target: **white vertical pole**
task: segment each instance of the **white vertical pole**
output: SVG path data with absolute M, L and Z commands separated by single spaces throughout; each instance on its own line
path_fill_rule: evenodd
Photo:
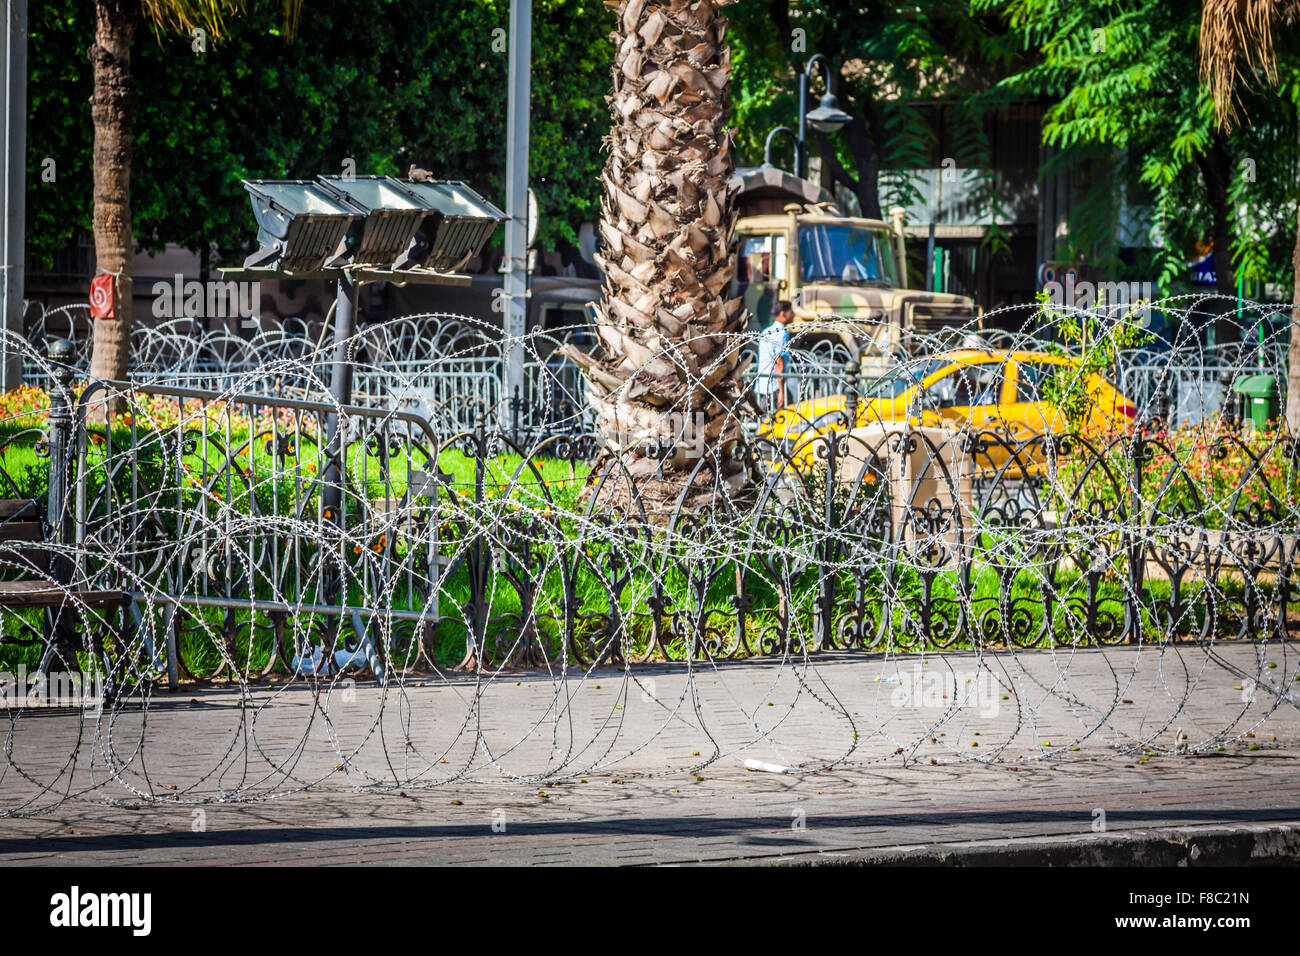
M 3 62 L 0 66 L 0 96 L 4 103 L 3 181 L 0 185 L 0 218 L 3 222 L 3 233 L 0 239 L 0 301 L 5 329 L 21 337 L 23 328 L 26 154 L 27 0 L 6 0 L 3 45 Z M 21 384 L 21 354 L 5 345 L 0 352 L 0 386 L 9 389 Z
M 506 197 L 507 219 L 505 235 L 505 290 L 506 296 L 505 335 L 514 342 L 506 347 L 505 407 L 508 422 L 515 421 L 510 402 L 517 397 L 522 401 L 524 385 L 524 351 L 521 340 L 526 332 L 527 300 L 527 250 L 531 37 L 531 0 L 511 0 L 509 42 Z

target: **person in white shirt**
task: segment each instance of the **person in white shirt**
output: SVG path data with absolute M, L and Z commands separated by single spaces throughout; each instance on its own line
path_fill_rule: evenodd
M 757 343 L 757 377 L 755 383 L 755 394 L 764 415 L 771 415 L 776 410 L 794 402 L 794 385 L 789 348 L 790 334 L 787 327 L 794 317 L 792 305 L 787 299 L 777 302 L 773 323 L 760 334 Z

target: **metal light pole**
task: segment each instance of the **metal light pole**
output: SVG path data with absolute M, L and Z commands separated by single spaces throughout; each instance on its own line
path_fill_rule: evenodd
M 522 340 L 527 330 L 527 251 L 531 40 L 531 0 L 511 0 L 509 45 L 506 198 L 507 218 L 504 242 L 506 311 L 504 332 L 507 339 L 505 376 L 506 399 L 507 403 L 524 399 L 524 349 Z M 515 422 L 517 415 L 510 415 L 510 420 Z
M 797 134 L 784 126 L 777 127 L 768 134 L 764 149 L 764 165 L 770 165 L 770 150 L 773 139 L 779 133 L 786 133 L 794 140 L 795 152 L 795 174 L 800 178 L 807 178 L 807 129 L 810 124 L 814 129 L 827 133 L 833 132 L 852 122 L 852 117 L 839 108 L 837 99 L 832 91 L 833 76 L 828 58 L 821 54 L 815 54 L 807 63 L 803 71 L 799 75 L 799 109 Z M 824 67 L 826 90 L 817 108 L 809 111 L 810 77 L 819 62 Z
M 814 54 L 808 61 L 799 77 L 799 115 L 797 167 L 796 175 L 804 179 L 807 175 L 807 127 L 810 123 L 814 129 L 829 133 L 841 128 L 852 121 L 852 117 L 838 107 L 837 100 L 833 93 L 833 76 L 828 58 L 822 54 Z M 826 91 L 818 107 L 810 112 L 808 108 L 811 75 L 818 62 L 824 67 Z
M 3 231 L 0 235 L 0 301 L 5 329 L 21 337 L 23 329 L 26 152 L 27 0 L 7 0 L 3 42 L 3 64 L 0 68 L 0 98 L 4 103 L 3 162 L 4 174 L 0 189 L 0 217 L 3 221 Z M 21 354 L 6 347 L 0 350 L 0 388 L 9 389 L 21 384 Z
M 334 341 L 331 366 L 331 396 L 336 406 L 350 405 L 352 401 L 353 373 L 354 369 L 348 350 L 355 347 L 352 337 L 355 331 L 358 284 L 353 278 L 345 274 L 337 280 L 334 325 Z M 336 409 L 327 415 L 326 427 L 327 439 L 327 461 L 322 476 L 322 509 L 326 519 L 341 524 L 343 515 L 343 490 L 346 468 L 345 462 L 347 443 L 340 411 Z
M 337 405 L 347 405 L 352 403 L 353 364 L 349 356 L 349 349 L 355 348 L 355 343 L 351 341 L 356 329 L 356 315 L 358 296 L 358 281 L 345 273 L 337 281 L 331 371 L 331 396 Z
M 795 163 L 796 171 L 804 166 L 804 153 L 805 145 L 794 131 L 785 126 L 778 126 L 770 131 L 765 141 L 764 148 L 764 166 L 771 166 L 771 149 L 773 141 L 777 135 L 783 133 L 789 136 L 794 144 Z
M 935 186 L 928 230 L 926 258 L 927 265 L 926 278 L 926 291 L 930 292 L 937 291 L 935 287 L 936 271 L 935 265 L 936 249 L 936 223 L 941 214 L 942 204 L 942 169 L 936 169 Z

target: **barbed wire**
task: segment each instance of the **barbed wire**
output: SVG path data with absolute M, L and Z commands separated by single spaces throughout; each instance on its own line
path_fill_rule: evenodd
M 332 787 L 399 791 L 495 777 L 530 784 L 597 774 L 684 775 L 761 749 L 801 774 L 894 761 L 1062 762 L 1213 750 L 1255 734 L 1279 707 L 1294 707 L 1298 450 L 1282 419 L 1290 307 L 1197 297 L 1154 301 L 1173 334 L 1145 342 L 1130 312 L 1037 305 L 1035 336 L 989 332 L 992 322 L 906 338 L 866 329 L 812 349 L 821 396 L 763 418 L 714 371 L 755 350 L 755 333 L 725 336 L 712 366 L 692 369 L 672 346 L 652 353 L 677 368 L 695 407 L 665 403 L 620 434 L 593 432 L 589 398 L 624 404 L 631 387 L 600 392 L 556 349 L 594 341 L 582 328 L 510 338 L 470 316 L 422 315 L 360 330 L 349 344 L 356 381 L 373 383 L 358 405 L 331 398 L 330 346 L 279 333 L 237 344 L 242 363 L 211 389 L 194 388 L 180 326 L 136 335 L 137 360 L 151 367 L 128 383 L 81 383 L 76 367 L 10 335 L 5 344 L 46 387 L 10 393 L 0 419 L 0 557 L 0 693 L 6 702 L 0 814 L 44 813 L 73 797 L 132 804 L 270 799 Z M 516 347 L 537 372 L 524 395 L 507 396 L 490 362 Z M 1183 371 L 1205 413 L 1197 422 L 1169 418 L 1171 376 L 1152 369 Z M 1140 408 L 1109 372 L 1123 366 L 1153 377 Z M 175 703 L 202 688 L 217 703 L 192 726 Z M 1237 341 L 1208 348 L 1193 328 L 1211 320 Z M 737 420 L 738 443 L 711 443 L 718 417 Z M 1234 416 L 1234 384 L 1267 413 Z M 1085 395 L 1074 421 L 1065 416 L 1071 386 Z M 94 687 L 50 693 L 75 673 Z M 33 538 L 27 501 L 39 502 L 41 533 Z M 692 414 L 712 398 L 723 408 L 709 420 Z M 193 732 L 181 756 L 168 733 Z

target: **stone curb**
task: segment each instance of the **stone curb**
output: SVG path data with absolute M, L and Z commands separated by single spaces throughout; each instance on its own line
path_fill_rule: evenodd
M 793 866 L 1150 866 L 1154 867 L 1293 865 L 1300 861 L 1300 820 L 1265 823 L 1171 827 L 1070 835 L 807 852 L 803 854 L 745 858 L 714 862 L 727 864 Z

